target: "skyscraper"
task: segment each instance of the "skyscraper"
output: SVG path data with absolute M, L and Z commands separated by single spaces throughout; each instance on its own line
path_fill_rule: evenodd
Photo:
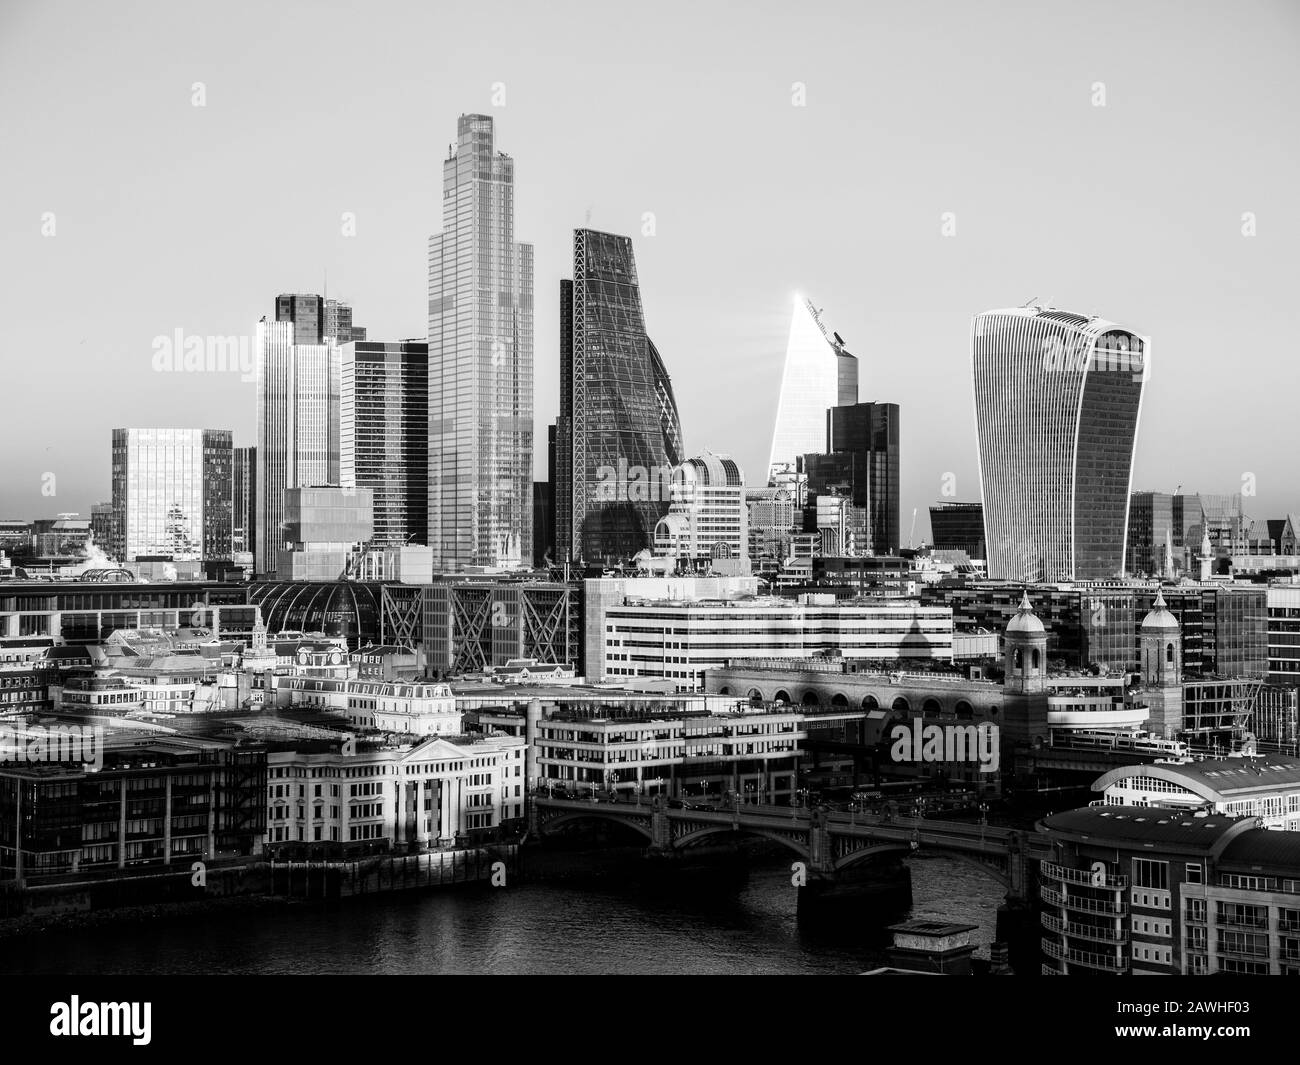
M 112 434 L 112 506 L 123 561 L 133 561 L 140 557 L 169 556 L 175 561 L 231 558 L 232 436 L 229 430 L 118 428 Z
M 769 479 L 773 480 L 778 469 L 794 467 L 799 455 L 821 452 L 825 442 L 827 409 L 837 406 L 856 403 L 858 396 L 858 365 L 856 357 L 848 352 L 839 334 L 829 334 L 812 302 L 796 295 L 788 342 L 769 463 Z
M 557 435 L 556 549 L 558 558 L 596 562 L 629 558 L 653 543 L 657 521 L 669 511 L 673 471 L 683 459 L 680 421 L 670 380 L 658 351 L 646 332 L 631 238 L 581 228 L 574 233 L 574 281 L 561 281 L 561 396 Z
M 322 344 L 329 338 L 339 345 L 353 341 L 365 341 L 366 329 L 352 325 L 352 309 L 349 304 L 314 294 L 280 294 L 276 300 L 276 320 L 291 322 L 295 325 L 294 342 L 300 344 Z
M 443 166 L 443 232 L 430 238 L 428 288 L 429 401 L 428 412 L 429 494 L 428 540 L 436 566 L 454 571 L 469 565 L 507 566 L 520 564 L 532 545 L 533 379 L 533 247 L 514 241 L 514 175 L 512 158 L 494 150 L 493 118 L 481 115 L 462 115 L 458 121 L 458 140 Z
M 234 448 L 232 481 L 233 485 L 232 502 L 232 550 L 237 553 L 253 553 L 256 540 L 256 448 L 252 447 Z
M 855 403 L 830 407 L 825 416 L 827 453 L 831 455 L 844 454 L 852 457 L 852 504 L 867 509 L 867 547 L 873 555 L 894 555 L 900 547 L 899 509 L 900 505 L 900 409 L 898 403 Z M 810 469 L 809 490 L 814 491 Z
M 1132 463 L 1149 350 L 1145 341 L 1129 330 L 1106 320 L 1035 307 L 985 312 L 974 317 L 971 344 L 975 408 L 989 578 L 1050 581 L 1112 577 L 1123 572 Z
M 373 546 L 395 547 L 424 542 L 428 529 L 428 345 L 420 340 L 389 343 L 361 341 L 344 344 L 341 349 L 340 426 L 340 484 L 346 488 L 369 488 L 373 494 Z
M 256 458 L 257 525 L 255 541 L 255 571 L 260 574 L 275 573 L 278 551 L 283 545 L 283 491 L 287 488 L 339 484 L 339 427 L 340 349 L 334 345 L 315 342 L 295 343 L 295 334 L 308 338 L 320 336 L 319 326 L 304 318 L 272 322 L 264 317 L 257 326 L 257 433 Z

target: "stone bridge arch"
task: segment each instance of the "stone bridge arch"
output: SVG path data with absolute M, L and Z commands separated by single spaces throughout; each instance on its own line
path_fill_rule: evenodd
M 915 851 L 909 844 L 893 841 L 885 843 L 871 843 L 838 857 L 834 863 L 834 870 L 838 872 L 865 861 L 887 855 L 907 857 L 922 851 L 928 855 L 939 855 L 962 862 L 989 875 L 1010 892 L 1014 889 L 1011 878 L 1001 865 L 982 860 L 973 854 L 954 848 L 920 841 Z

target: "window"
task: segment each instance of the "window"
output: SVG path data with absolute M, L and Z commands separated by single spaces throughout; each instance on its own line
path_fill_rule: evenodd
M 1169 890 L 1168 862 L 1148 859 L 1134 858 L 1133 863 L 1134 886 L 1141 887 Z
M 1203 868 L 1201 864 L 1197 863 L 1187 863 L 1185 868 L 1186 872 L 1185 879 L 1187 883 L 1195 884 L 1199 884 L 1203 883 Z

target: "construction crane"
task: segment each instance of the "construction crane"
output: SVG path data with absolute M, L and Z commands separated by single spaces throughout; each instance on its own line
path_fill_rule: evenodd
M 914 545 L 914 534 L 918 507 L 913 509 L 911 528 L 909 535 L 909 549 L 913 549 Z

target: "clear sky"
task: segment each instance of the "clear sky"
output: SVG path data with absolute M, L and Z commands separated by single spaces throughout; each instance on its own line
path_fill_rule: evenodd
M 441 227 L 441 164 L 462 111 L 494 115 L 499 148 L 516 158 L 516 237 L 536 245 L 536 470 L 545 471 L 545 427 L 558 410 L 558 281 L 571 270 L 571 229 L 585 224 L 634 237 L 647 324 L 674 380 L 688 449 L 731 452 L 758 484 L 767 458 L 793 292 L 807 293 L 861 360 L 861 398 L 901 404 L 904 543 L 916 506 L 918 540 L 948 472 L 959 500 L 979 498 L 968 346 L 971 314 L 1038 298 L 1151 335 L 1154 355 L 1138 439 L 1134 488 L 1220 492 L 1255 486 L 1246 511 L 1261 518 L 1300 508 L 1294 429 L 1297 405 L 1297 251 L 1300 230 L 1300 4 L 1293 2 L 922 2 L 402 3 L 71 3 L 0 0 L 0 304 L 8 336 L 0 363 L 0 517 L 44 517 L 110 498 L 110 431 L 115 425 L 233 428 L 237 444 L 254 443 L 254 386 L 235 373 L 155 373 L 152 342 L 159 335 L 248 335 L 280 291 L 320 291 L 349 300 L 373 340 L 425 336 L 427 237 Z M 355 236 L 342 235 L 344 212 L 355 215 Z M 955 216 L 955 235 L 941 235 L 946 211 Z

